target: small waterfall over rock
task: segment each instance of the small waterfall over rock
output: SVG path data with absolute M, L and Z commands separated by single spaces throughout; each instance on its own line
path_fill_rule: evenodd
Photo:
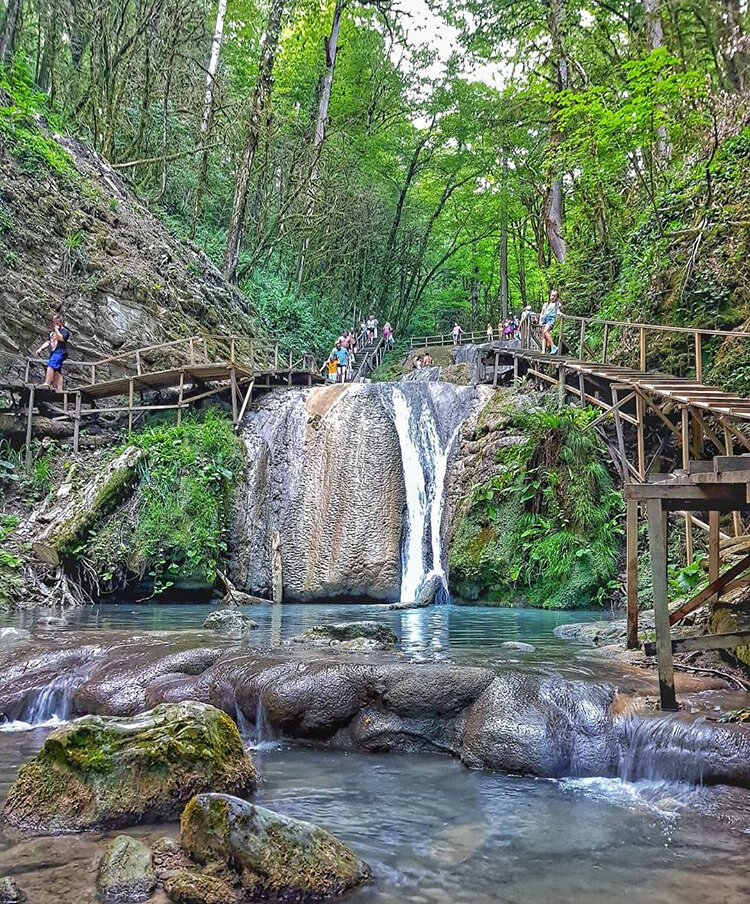
M 337 598 L 412 602 L 428 571 L 435 571 L 446 587 L 442 550 L 443 490 L 449 460 L 460 426 L 470 411 L 476 390 L 446 383 L 411 383 L 357 384 L 267 394 L 252 411 L 242 432 L 249 458 L 245 483 L 237 503 L 233 535 L 235 539 L 230 574 L 235 584 L 253 594 L 269 597 L 271 588 L 271 532 L 279 531 L 285 602 L 325 601 Z
M 465 404 L 457 406 L 457 411 L 448 409 L 448 423 L 441 429 L 435 404 L 441 384 L 411 384 L 407 387 L 394 386 L 390 390 L 390 404 L 400 444 L 406 494 L 406 518 L 402 551 L 401 602 L 415 601 L 422 583 L 433 574 L 440 578 L 446 598 L 448 593 L 447 581 L 443 562 L 442 537 L 445 479 L 450 455 L 468 409 Z M 449 395 L 462 392 L 452 387 Z

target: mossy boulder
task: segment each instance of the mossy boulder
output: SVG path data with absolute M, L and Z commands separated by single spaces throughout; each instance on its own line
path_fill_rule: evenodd
M 190 701 L 177 704 L 162 704 L 150 711 L 134 717 L 85 716 L 51 733 L 35 758 L 20 769 L 2 810 L 4 822 L 15 829 L 36 834 L 58 834 L 124 826 L 176 817 L 184 803 L 197 793 L 208 790 L 241 793 L 253 791 L 257 777 L 251 760 L 245 751 L 236 725 L 225 713 L 209 705 Z
M 258 624 L 236 608 L 223 608 L 209 614 L 203 623 L 204 628 L 212 630 L 230 637 L 239 638 L 258 628 Z
M 182 846 L 189 856 L 215 875 L 219 867 L 238 878 L 244 900 L 270 899 L 288 902 L 316 901 L 339 895 L 367 881 L 371 876 L 370 868 L 345 845 L 325 830 L 312 824 L 279 814 L 232 796 L 221 794 L 200 794 L 192 799 L 185 808 L 181 821 Z
M 148 900 L 157 884 L 150 848 L 143 842 L 125 835 L 120 835 L 109 843 L 100 862 L 97 879 L 97 885 L 100 897 L 107 904 L 134 904 Z
M 398 641 L 396 634 L 387 625 L 374 621 L 363 621 L 361 622 L 347 622 L 312 626 L 289 639 L 288 644 L 304 644 L 310 646 L 320 646 L 351 653 L 385 650 L 394 646 Z

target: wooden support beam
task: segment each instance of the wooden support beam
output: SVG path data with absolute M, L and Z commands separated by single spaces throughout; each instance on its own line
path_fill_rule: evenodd
M 735 649 L 741 646 L 750 646 L 750 631 L 740 631 L 735 633 L 712 634 L 683 638 L 678 638 L 671 641 L 672 653 L 683 653 L 699 651 L 725 649 Z M 656 644 L 649 642 L 644 645 L 644 654 L 652 657 L 656 652 Z
M 689 470 L 690 465 L 689 432 L 689 413 L 687 407 L 682 407 L 681 412 L 681 429 L 680 433 L 681 459 L 682 466 L 685 470 Z M 693 560 L 693 549 L 692 516 L 687 511 L 684 515 L 685 533 L 686 559 L 686 565 L 690 565 Z
M 630 483 L 629 475 L 627 455 L 626 451 L 620 406 L 620 401 L 618 397 L 618 388 L 613 385 L 612 390 L 613 401 L 614 405 L 612 410 L 614 411 L 616 436 L 622 470 L 623 484 Z
M 626 588 L 627 610 L 627 649 L 638 649 L 638 625 L 639 621 L 638 604 L 637 549 L 637 525 L 638 503 L 633 500 L 628 500 L 626 508 Z
M 35 402 L 35 385 L 30 384 L 27 403 L 27 417 L 25 447 L 25 468 L 28 474 L 31 472 L 33 464 L 32 444 L 33 413 Z
M 729 568 L 721 575 L 714 579 L 702 590 L 684 603 L 670 615 L 670 623 L 673 625 L 712 599 L 715 595 L 723 592 L 728 585 L 750 568 L 750 554 Z
M 640 370 L 645 373 L 647 369 L 647 355 L 646 332 L 645 327 L 640 327 L 639 334 L 639 350 Z
M 695 373 L 697 382 L 702 383 L 703 379 L 702 347 L 701 335 L 700 331 L 694 334 L 695 352 Z
M 602 363 L 606 363 L 608 351 L 609 331 L 609 324 L 605 322 L 603 338 L 602 355 Z
M 181 425 L 182 409 L 183 405 L 184 389 L 184 370 L 182 370 L 180 374 L 179 389 L 178 395 L 177 418 L 177 425 Z
M 242 423 L 248 406 L 251 400 L 254 387 L 254 381 L 251 381 L 247 389 L 238 417 L 238 426 Z
M 565 384 L 566 376 L 566 370 L 564 366 L 560 365 L 558 368 L 558 402 L 561 408 L 565 404 L 566 388 Z
M 674 676 L 670 630 L 670 618 L 668 602 L 667 561 L 667 540 L 663 506 L 659 500 L 649 500 L 648 505 L 649 540 L 650 546 L 656 637 L 656 647 L 658 663 L 660 702 L 662 710 L 676 710 L 677 706 L 674 683 Z
M 646 476 L 645 445 L 645 407 L 644 398 L 639 392 L 636 397 L 637 426 L 637 440 L 638 472 L 641 480 L 645 480 Z
M 129 382 L 128 405 L 128 431 L 132 433 L 133 421 L 134 393 L 134 382 L 131 378 Z
M 709 573 L 709 582 L 713 583 L 717 582 L 719 577 L 720 557 L 720 513 L 717 511 L 710 511 L 709 514 Z M 716 600 L 719 599 L 721 591 L 716 592 Z
M 613 406 L 602 414 L 596 417 L 593 421 L 586 425 L 586 429 L 593 428 L 597 426 L 609 416 L 635 398 L 635 391 L 631 392 L 625 397 L 614 403 L 615 392 L 613 389 Z
M 494 362 L 493 383 L 493 387 L 497 389 L 498 383 L 498 379 L 499 357 L 499 351 L 496 350 L 494 354 Z

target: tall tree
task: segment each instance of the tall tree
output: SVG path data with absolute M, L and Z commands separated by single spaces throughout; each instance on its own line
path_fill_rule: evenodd
M 255 87 L 249 109 L 249 120 L 244 150 L 237 170 L 234 196 L 227 237 L 224 266 L 225 276 L 231 282 L 236 282 L 237 268 L 244 232 L 251 173 L 262 130 L 266 119 L 273 89 L 273 75 L 285 5 L 285 0 L 271 0 L 265 33 L 261 46 L 259 69 Z
M 8 0 L 0 31 L 0 63 L 7 66 L 12 59 L 15 52 L 18 41 L 21 23 L 22 9 L 22 0 Z

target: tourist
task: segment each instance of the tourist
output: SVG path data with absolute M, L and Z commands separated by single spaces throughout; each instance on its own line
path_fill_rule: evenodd
M 558 349 L 553 340 L 551 332 L 559 313 L 559 293 L 554 289 L 550 291 L 549 299 L 542 308 L 540 315 L 540 325 L 542 341 L 542 353 L 545 353 L 548 344 L 552 354 L 556 353 Z
M 516 324 L 514 319 L 506 321 L 505 326 L 504 333 L 504 337 L 507 341 L 513 338 L 516 328 Z
M 367 320 L 367 336 L 370 343 L 374 342 L 377 337 L 378 321 L 372 313 Z
M 386 347 L 389 351 L 394 347 L 394 338 L 393 329 L 389 321 L 385 323 L 383 330 L 383 335 L 385 342 Z
M 463 331 L 461 327 L 457 321 L 454 324 L 452 331 L 453 344 L 458 346 Z
M 349 352 L 343 345 L 337 342 L 337 348 L 336 355 L 338 363 L 338 382 L 342 383 L 346 382 L 347 371 L 349 366 Z
M 503 340 L 504 330 L 504 322 L 501 318 L 498 321 L 498 327 L 497 331 L 499 340 Z
M 492 343 L 494 336 L 494 332 L 492 324 L 488 322 L 486 330 L 487 341 Z
M 413 359 L 413 370 L 418 370 L 422 368 L 422 362 L 421 358 L 416 354 Z
M 68 344 L 70 337 L 70 331 L 65 327 L 63 318 L 59 313 L 52 318 L 51 329 L 48 340 L 36 350 L 36 355 L 40 355 L 49 347 L 50 353 L 46 366 L 46 377 L 43 387 L 55 389 L 60 393 L 63 389 L 62 366 L 68 355 Z
M 424 355 L 422 363 L 423 367 L 432 367 L 434 362 L 431 355 L 429 351 Z
M 337 382 L 338 374 L 338 359 L 336 353 L 332 352 L 324 367 L 325 372 L 326 370 L 327 382 L 334 384 Z

